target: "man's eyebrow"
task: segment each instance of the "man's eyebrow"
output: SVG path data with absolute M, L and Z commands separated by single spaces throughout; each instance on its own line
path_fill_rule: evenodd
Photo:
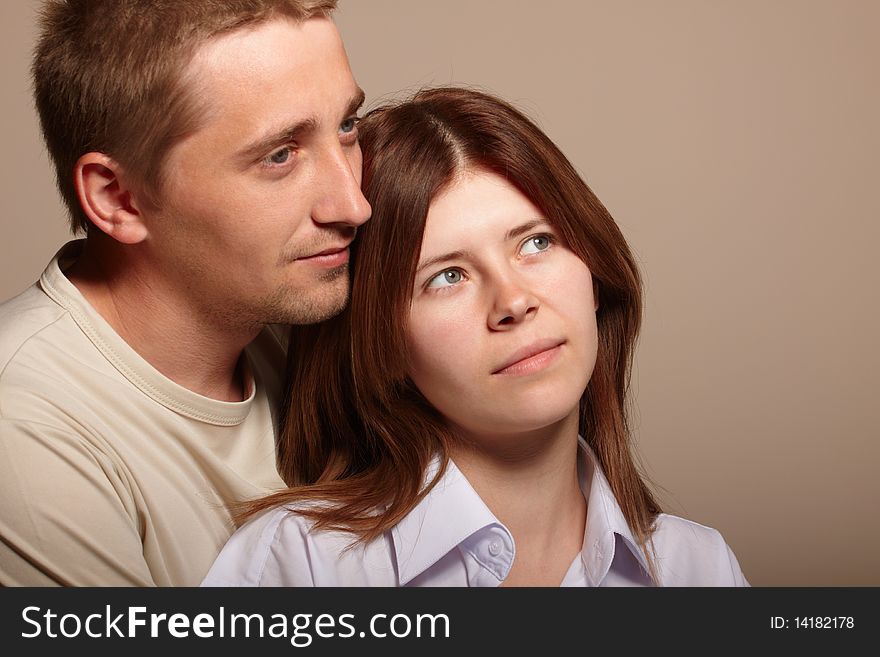
M 244 163 L 248 163 L 261 157 L 275 148 L 296 140 L 301 135 L 316 130 L 319 121 L 314 117 L 308 117 L 302 120 L 259 138 L 239 151 L 235 157 Z M 347 105 L 344 119 L 356 113 L 364 103 L 365 99 L 364 91 L 359 87 Z
M 356 114 L 361 108 L 365 101 L 365 92 L 359 87 L 350 102 L 346 113 L 346 117 Z
M 264 155 L 275 148 L 296 140 L 297 137 L 307 132 L 314 131 L 317 126 L 316 118 L 310 117 L 259 138 L 239 151 L 235 157 L 244 164 L 248 164 Z

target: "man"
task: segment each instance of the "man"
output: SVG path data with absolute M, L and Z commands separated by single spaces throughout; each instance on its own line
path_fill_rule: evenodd
M 318 322 L 338 312 L 348 300 L 348 246 L 371 211 L 360 191 L 361 160 L 355 115 L 364 98 L 352 76 L 339 34 L 328 16 L 336 0 L 52 0 L 43 11 L 43 32 L 34 59 L 35 94 L 43 131 L 74 228 L 86 231 L 86 239 L 65 245 L 33 288 L 0 306 L 0 585 L 197 585 L 233 529 L 229 505 L 283 486 L 275 467 L 274 427 L 285 357 L 283 345 L 268 325 Z

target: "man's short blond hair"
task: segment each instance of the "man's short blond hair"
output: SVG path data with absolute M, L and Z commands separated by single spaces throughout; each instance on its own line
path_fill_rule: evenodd
M 281 17 L 300 22 L 315 16 L 327 15 L 335 8 L 337 0 L 48 0 L 41 11 L 41 35 L 36 48 L 32 70 L 36 103 L 47 148 L 55 166 L 58 187 L 68 208 L 73 232 L 88 230 L 89 222 L 79 203 L 72 178 L 76 162 L 85 152 L 103 152 L 119 164 L 140 186 L 147 199 L 154 201 L 161 195 L 163 160 L 172 146 L 198 128 L 203 113 L 182 75 L 197 49 L 212 37 Z

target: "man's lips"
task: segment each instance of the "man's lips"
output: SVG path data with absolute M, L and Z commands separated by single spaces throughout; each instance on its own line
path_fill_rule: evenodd
M 553 338 L 536 341 L 515 351 L 499 366 L 491 374 L 510 374 L 523 373 L 540 369 L 554 358 L 559 348 L 565 343 L 564 339 Z
M 348 249 L 350 242 L 345 243 L 340 245 L 328 247 L 319 252 L 297 258 L 299 260 L 305 260 L 318 257 L 337 254 Z
M 310 255 L 297 258 L 297 261 L 323 266 L 338 266 L 348 262 L 349 254 L 349 242 L 341 245 L 329 247 L 321 251 Z

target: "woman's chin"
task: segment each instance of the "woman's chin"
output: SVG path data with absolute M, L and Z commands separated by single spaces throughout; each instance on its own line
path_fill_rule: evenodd
M 573 406 L 569 405 L 562 408 L 551 408 L 547 407 L 524 409 L 512 405 L 495 413 L 486 415 L 476 422 L 455 422 L 463 434 L 476 441 L 502 441 L 509 442 L 518 436 L 525 440 L 542 439 L 550 434 L 557 434 L 561 431 L 570 431 L 575 435 L 578 427 L 579 405 L 577 399 Z

